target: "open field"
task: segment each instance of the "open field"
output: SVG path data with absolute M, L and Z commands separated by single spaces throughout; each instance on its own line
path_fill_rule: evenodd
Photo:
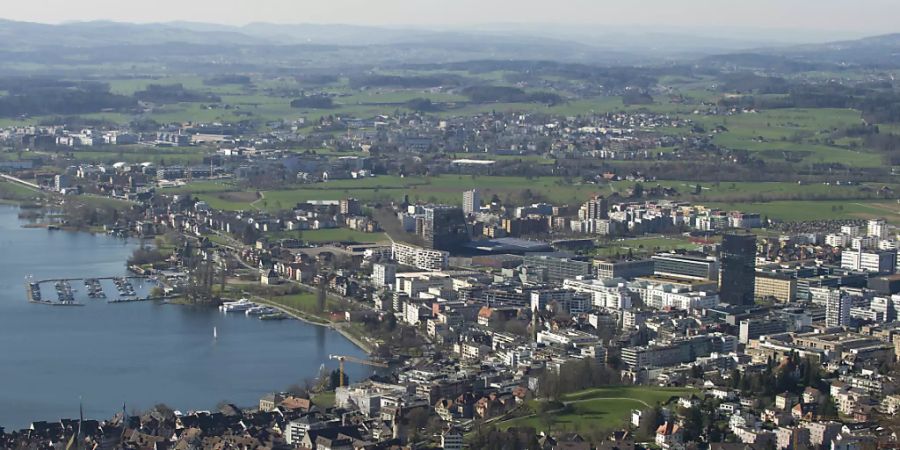
M 402 201 L 407 194 L 410 201 L 455 204 L 461 204 L 463 191 L 477 187 L 482 190 L 482 196 L 487 202 L 495 194 L 503 201 L 531 202 L 548 201 L 560 204 L 578 204 L 601 190 L 597 185 L 565 184 L 561 178 L 541 177 L 530 179 L 523 177 L 499 177 L 443 175 L 434 177 L 409 177 L 405 178 L 389 176 L 371 178 L 360 180 L 341 180 L 304 186 L 294 189 L 265 192 L 265 199 L 255 205 L 265 210 L 277 210 L 291 208 L 297 203 L 312 200 L 337 200 L 349 197 L 354 197 L 364 201 Z M 242 201 L 227 192 L 206 192 L 197 196 L 214 207 L 229 210 L 249 210 L 251 201 Z M 186 187 L 181 190 L 186 192 L 190 189 Z
M 591 389 L 565 395 L 561 400 L 568 406 L 559 412 L 515 419 L 503 422 L 499 425 L 503 428 L 518 426 L 529 426 L 539 429 L 553 428 L 576 431 L 580 430 L 599 429 L 608 430 L 624 426 L 629 420 L 630 412 L 634 409 L 646 409 L 654 405 L 667 402 L 670 398 L 690 393 L 692 389 L 680 388 L 663 388 L 643 386 L 627 386 L 623 387 L 610 387 Z
M 0 181 L 0 199 L 17 202 L 30 200 L 41 196 L 42 194 L 22 185 L 16 183 L 3 180 L 4 181 Z
M 657 237 L 646 237 L 640 238 L 618 239 L 603 244 L 595 250 L 595 255 L 601 257 L 611 257 L 617 255 L 626 255 L 630 252 L 636 255 L 645 254 L 651 254 L 675 250 L 689 250 L 696 249 L 700 244 L 695 243 L 682 236 L 659 236 Z
M 728 209 L 733 209 L 751 212 L 757 212 L 768 217 L 788 221 L 796 221 L 822 219 L 861 218 L 865 219 L 881 217 L 894 224 L 900 224 L 900 205 L 894 201 L 849 201 L 778 201 L 754 203 L 750 202 L 734 203 L 710 203 L 706 206 Z
M 264 192 L 264 199 L 257 199 L 255 191 L 230 190 L 228 183 L 214 183 L 190 184 L 169 191 L 195 194 L 215 208 L 230 210 L 247 210 L 253 208 L 272 211 L 288 209 L 299 203 L 314 200 L 339 200 L 350 196 L 364 201 L 401 202 L 406 195 L 411 202 L 461 204 L 463 190 L 481 188 L 483 201 L 488 202 L 495 195 L 504 203 L 526 204 L 545 201 L 560 205 L 564 204 L 577 205 L 596 194 L 605 195 L 616 193 L 626 196 L 636 183 L 628 181 L 594 184 L 567 182 L 563 178 L 547 177 L 507 177 L 456 175 L 441 175 L 432 177 L 410 177 L 384 176 L 355 180 L 339 180 L 302 186 L 290 189 Z M 882 184 L 864 184 L 859 186 L 791 183 L 785 182 L 734 182 L 700 183 L 700 194 L 694 195 L 698 182 L 659 180 L 641 183 L 645 190 L 657 186 L 673 188 L 679 193 L 669 199 L 687 201 L 719 207 L 733 208 L 717 204 L 751 202 L 835 200 L 846 201 L 871 201 Z M 900 185 L 886 185 L 897 191 Z
M 659 186 L 671 188 L 678 191 L 677 199 L 698 202 L 758 201 L 765 200 L 789 200 L 802 199 L 806 200 L 825 199 L 856 199 L 874 196 L 875 191 L 884 186 L 900 190 L 900 184 L 864 183 L 857 185 L 829 185 L 821 183 L 759 182 L 709 182 L 657 180 L 642 183 L 645 191 L 649 188 Z M 625 195 L 636 183 L 629 181 L 616 181 L 609 183 L 610 190 Z M 700 187 L 700 194 L 694 194 L 698 183 Z

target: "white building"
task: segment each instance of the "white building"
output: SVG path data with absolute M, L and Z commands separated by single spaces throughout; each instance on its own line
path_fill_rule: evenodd
M 564 280 L 563 285 L 564 289 L 570 289 L 576 292 L 587 293 L 592 296 L 594 307 L 616 310 L 627 310 L 632 308 L 630 291 L 626 288 L 626 281 L 619 278 L 603 278 L 605 279 L 588 280 L 568 279 Z
M 856 270 L 863 270 L 883 274 L 891 274 L 895 272 L 897 260 L 897 253 L 893 251 L 865 251 L 860 249 L 851 251 L 850 250 L 842 252 L 841 259 L 841 267 Z
M 839 234 L 830 234 L 826 235 L 825 240 L 826 245 L 833 247 L 843 247 L 847 246 L 850 241 L 850 236 L 846 234 L 841 233 Z
M 884 219 L 873 219 L 868 221 L 867 228 L 867 235 L 878 239 L 882 239 L 886 238 L 888 234 L 887 225 Z
M 665 284 L 659 285 L 651 285 L 646 288 L 641 290 L 642 298 L 645 305 L 652 308 L 663 309 L 687 310 L 710 308 L 715 307 L 719 302 L 719 296 L 714 293 L 710 293 L 702 291 L 691 291 L 671 285 Z
M 414 267 L 421 270 L 432 271 L 440 271 L 446 269 L 449 265 L 449 253 L 444 251 L 428 249 L 409 244 L 394 242 L 392 246 L 392 258 L 401 264 Z
M 372 282 L 377 286 L 388 286 L 393 285 L 396 279 L 397 269 L 397 265 L 390 263 L 377 263 L 373 265 Z

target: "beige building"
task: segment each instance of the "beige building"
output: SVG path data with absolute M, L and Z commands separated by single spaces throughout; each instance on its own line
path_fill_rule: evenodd
M 794 301 L 796 296 L 797 282 L 795 278 L 785 275 L 775 273 L 757 272 L 754 293 L 756 299 L 773 298 L 779 302 L 786 303 Z

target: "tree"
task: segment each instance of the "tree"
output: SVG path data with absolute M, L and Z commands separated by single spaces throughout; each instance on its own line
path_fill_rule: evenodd
M 643 197 L 644 189 L 642 184 L 638 182 L 634 184 L 632 191 L 632 195 L 630 195 L 634 198 L 639 198 Z
M 326 285 L 326 281 L 324 277 L 319 284 L 317 294 L 317 299 L 316 308 L 318 313 L 321 313 L 325 311 L 327 296 Z
M 348 386 L 350 382 L 349 377 L 346 373 L 343 373 L 343 384 L 341 381 L 341 371 L 335 368 L 329 375 L 329 386 L 328 390 L 333 390 L 340 386 Z

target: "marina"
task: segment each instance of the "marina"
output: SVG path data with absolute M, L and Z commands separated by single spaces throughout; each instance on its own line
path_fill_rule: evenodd
M 29 278 L 26 282 L 26 297 L 30 303 L 42 304 L 52 306 L 84 306 L 86 301 L 106 300 L 110 303 L 126 303 L 158 300 L 151 295 L 151 290 L 159 284 L 152 277 L 134 276 L 121 277 L 75 278 L 46 279 L 35 281 Z M 108 300 L 106 292 L 117 292 L 117 297 Z M 72 284 L 85 286 L 84 293 L 75 288 Z M 52 291 L 53 295 L 49 295 Z

